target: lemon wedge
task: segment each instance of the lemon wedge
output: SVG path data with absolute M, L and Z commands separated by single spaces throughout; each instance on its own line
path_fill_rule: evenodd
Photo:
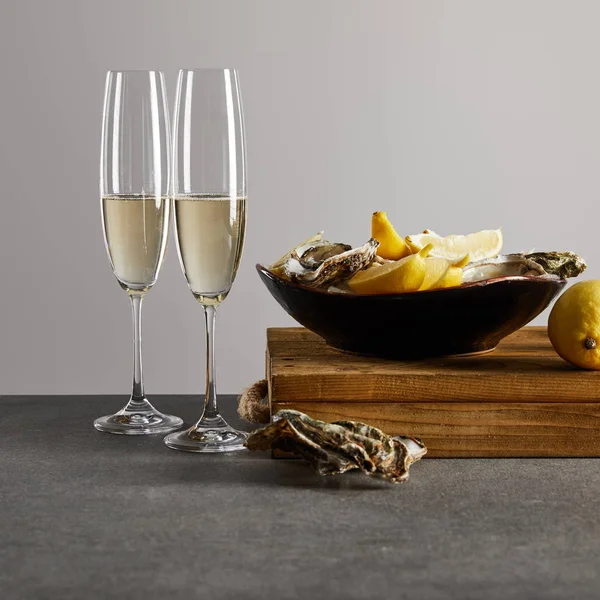
M 418 252 L 393 262 L 387 263 L 376 268 L 366 270 L 359 272 L 348 281 L 348 285 L 353 292 L 361 294 L 378 294 L 410 292 L 419 290 L 424 280 L 427 271 L 426 258 L 432 248 L 431 243 Z
M 426 274 L 423 283 L 419 289 L 422 290 L 433 289 L 437 289 L 456 286 L 462 284 L 462 270 L 470 261 L 469 255 L 465 255 L 461 260 L 453 263 L 447 259 L 429 256 L 425 259 L 426 265 Z
M 434 289 L 443 289 L 451 287 L 455 287 L 461 285 L 462 281 L 462 277 L 463 273 L 462 268 L 451 266 L 447 270 L 440 280 L 434 285 Z
M 495 230 L 484 230 L 466 235 L 452 235 L 441 237 L 432 232 L 407 236 L 405 242 L 412 251 L 418 251 L 427 245 L 432 243 L 431 257 L 444 258 L 451 261 L 458 261 L 468 254 L 471 262 L 496 256 L 500 253 L 503 243 L 503 238 L 501 229 Z
M 419 239 L 419 235 L 425 234 L 437 238 L 441 238 L 441 236 L 432 230 L 428 229 L 424 229 L 422 233 L 418 235 L 408 236 L 405 238 L 405 242 L 412 253 L 418 253 L 423 246 L 412 241 L 413 237 L 417 242 Z
M 411 254 L 411 251 L 404 240 L 395 230 L 384 211 L 380 211 L 373 213 L 371 226 L 372 232 L 372 237 L 376 239 L 380 244 L 377 250 L 378 256 L 387 259 L 398 260 Z
M 445 274 L 451 264 L 447 259 L 434 257 L 428 257 L 425 259 L 426 265 L 426 272 L 424 280 L 419 289 L 424 290 L 431 289 Z

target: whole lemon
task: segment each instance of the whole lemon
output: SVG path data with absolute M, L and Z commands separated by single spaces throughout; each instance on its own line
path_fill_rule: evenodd
M 548 333 L 550 340 L 556 351 L 562 358 L 576 366 L 586 369 L 595 369 L 600 370 L 600 280 L 590 280 L 575 284 L 559 297 L 550 314 L 548 324 Z

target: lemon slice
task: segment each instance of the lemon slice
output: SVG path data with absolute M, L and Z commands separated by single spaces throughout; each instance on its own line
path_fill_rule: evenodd
M 417 251 L 429 244 L 433 246 L 429 256 L 443 258 L 454 262 L 462 259 L 468 253 L 471 262 L 496 256 L 500 253 L 503 243 L 503 238 L 501 229 L 495 230 L 485 230 L 466 235 L 450 235 L 442 238 L 432 232 L 408 236 L 405 241 L 412 251 Z
M 387 263 L 376 268 L 360 271 L 347 282 L 350 289 L 356 293 L 367 294 L 401 293 L 419 290 L 424 280 L 427 269 L 425 260 L 432 246 L 428 245 L 418 253 L 408 256 L 400 260 Z

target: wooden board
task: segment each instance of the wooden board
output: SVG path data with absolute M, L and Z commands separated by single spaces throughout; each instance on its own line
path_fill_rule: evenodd
M 430 457 L 562 456 L 600 456 L 600 372 L 576 370 L 555 354 L 543 327 L 528 327 L 506 338 L 493 353 L 471 357 L 457 357 L 415 362 L 389 361 L 344 353 L 328 347 L 321 338 L 302 328 L 269 329 L 267 333 L 267 373 L 272 414 L 284 408 L 293 408 L 327 421 L 346 419 L 365 421 L 389 433 L 418 436 L 428 446 Z

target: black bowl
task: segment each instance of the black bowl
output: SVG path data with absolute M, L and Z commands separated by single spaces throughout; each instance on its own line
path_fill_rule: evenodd
M 493 350 L 502 339 L 527 324 L 544 310 L 566 284 L 565 280 L 523 276 L 505 277 L 467 284 L 455 288 L 388 295 L 363 295 L 332 293 L 308 288 L 288 281 L 273 274 L 261 265 L 255 265 L 260 277 L 272 295 L 288 314 L 302 325 L 325 339 L 329 345 L 341 350 L 372 356 L 409 360 L 463 354 L 481 353 Z

